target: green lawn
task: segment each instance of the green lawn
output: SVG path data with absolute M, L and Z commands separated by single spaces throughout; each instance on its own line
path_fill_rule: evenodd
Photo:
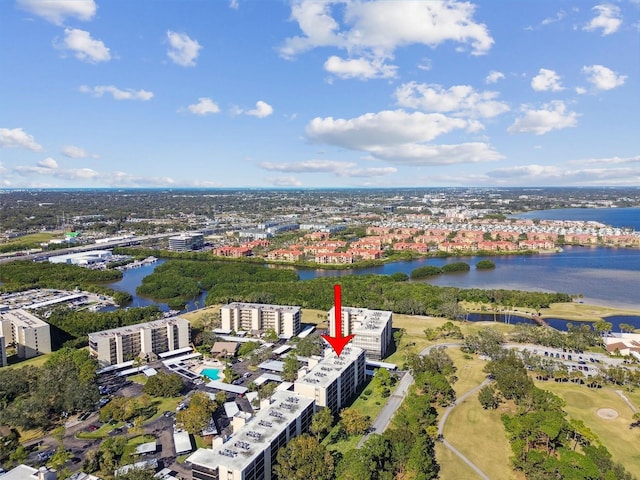
M 436 443 L 436 459 L 440 467 L 440 472 L 438 478 L 441 480 L 478 480 L 481 478 L 456 455 L 440 443 Z
M 583 385 L 577 385 L 570 383 L 542 382 L 535 382 L 538 386 L 553 392 L 565 400 L 567 404 L 565 410 L 571 418 L 582 420 L 600 439 L 610 452 L 614 460 L 623 464 L 629 472 L 640 478 L 640 430 L 627 428 L 632 421 L 633 411 L 611 388 L 591 389 Z M 597 415 L 597 410 L 601 408 L 611 408 L 617 411 L 619 415 L 616 419 L 609 420 L 601 418 Z
M 459 379 L 452 385 L 458 397 L 459 396 L 478 385 L 487 377 L 483 370 L 487 362 L 474 355 L 470 356 L 472 358 L 465 358 L 466 355 L 457 348 L 448 348 L 446 351 L 447 355 L 452 359 L 457 369 L 455 376 Z
M 20 359 L 15 355 L 7 358 L 8 364 L 6 368 L 19 368 L 27 366 L 31 366 L 38 367 L 42 366 L 46 362 L 50 355 L 51 354 L 44 354 L 28 359 Z
M 449 442 L 474 463 L 486 474 L 493 479 L 518 479 L 517 475 L 513 472 L 509 458 L 512 453 L 511 448 L 505 434 L 503 425 L 499 417 L 503 413 L 501 408 L 489 411 L 482 408 L 476 394 L 470 397 L 456 407 L 450 415 L 444 429 L 444 436 Z
M 61 238 L 61 233 L 40 232 L 42 233 L 35 233 L 13 238 L 8 240 L 7 242 L 4 242 L 0 245 L 9 245 L 18 249 L 23 249 L 40 248 L 40 243 L 48 242 L 50 240 L 55 237 Z

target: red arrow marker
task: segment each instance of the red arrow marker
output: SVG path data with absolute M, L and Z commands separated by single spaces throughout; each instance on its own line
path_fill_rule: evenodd
M 355 335 L 351 335 L 344 337 L 342 335 L 342 323 L 341 312 L 342 308 L 341 301 L 341 286 L 337 284 L 334 287 L 334 306 L 335 326 L 336 336 L 332 337 L 328 335 L 322 335 L 323 338 L 329 343 L 336 353 L 338 357 L 344 348 Z

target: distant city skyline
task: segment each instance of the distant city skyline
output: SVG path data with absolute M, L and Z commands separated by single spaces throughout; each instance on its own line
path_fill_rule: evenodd
M 637 0 L 601 1 L 445 1 L 265 0 L 197 1 L 11 0 L 0 4 L 0 187 L 87 188 L 121 187 L 322 188 L 469 186 L 640 186 L 640 78 L 640 7 Z

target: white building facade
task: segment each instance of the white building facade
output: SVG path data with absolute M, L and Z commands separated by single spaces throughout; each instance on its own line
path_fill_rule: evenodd
M 200 448 L 185 460 L 192 466 L 192 478 L 199 480 L 272 480 L 272 468 L 275 464 L 277 452 L 293 438 L 307 431 L 310 425 L 314 411 L 314 399 L 286 391 L 276 391 L 270 399 L 270 404 L 261 408 L 257 415 L 247 421 L 243 420 L 227 442 L 208 449 Z
M 386 357 L 392 340 L 392 312 L 388 311 L 372 310 L 364 308 L 342 307 L 342 335 L 347 336 L 353 334 L 355 336 L 351 342 L 352 345 L 364 349 L 368 358 L 380 360 Z M 328 311 L 330 330 L 330 335 L 336 337 L 335 312 L 335 306 Z
M 5 347 L 11 345 L 16 348 L 18 357 L 27 359 L 42 354 L 51 352 L 51 346 L 50 325 L 23 309 L 16 309 L 7 311 L 0 312 L 0 336 L 4 336 Z
M 89 340 L 90 354 L 97 359 L 101 367 L 125 362 L 140 356 L 147 356 L 152 353 L 157 354 L 189 347 L 190 343 L 190 322 L 180 317 L 172 317 L 145 323 L 97 332 L 89 333 Z
M 255 332 L 273 329 L 280 336 L 286 338 L 290 338 L 296 335 L 300 332 L 301 317 L 301 308 L 297 306 L 286 306 L 251 303 L 234 302 L 221 307 L 221 316 L 222 328 L 226 330 Z

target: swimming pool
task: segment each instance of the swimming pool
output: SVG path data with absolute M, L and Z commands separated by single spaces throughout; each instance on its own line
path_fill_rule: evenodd
M 217 380 L 222 377 L 221 372 L 220 374 L 220 369 L 210 368 L 204 368 L 200 373 L 200 375 L 203 375 L 207 377 L 212 380 Z

